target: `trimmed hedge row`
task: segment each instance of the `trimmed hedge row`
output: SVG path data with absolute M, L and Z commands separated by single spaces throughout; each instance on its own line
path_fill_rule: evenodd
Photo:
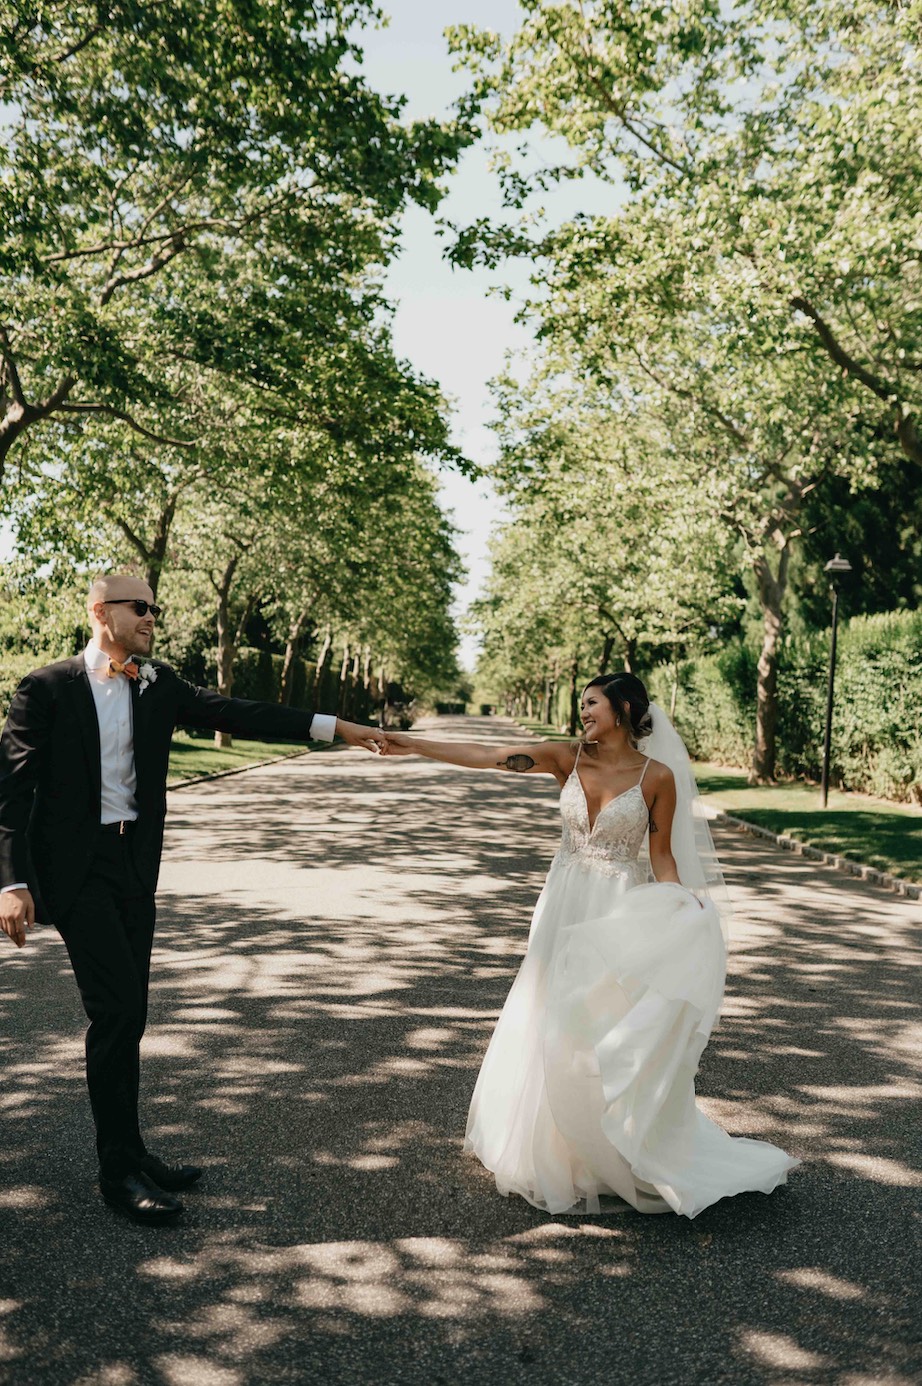
M 922 612 L 896 612 L 854 618 L 839 628 L 830 779 L 840 787 L 900 801 L 922 802 Z M 733 642 L 718 653 L 691 661 L 681 668 L 675 723 L 695 757 L 733 765 L 748 765 L 753 743 L 757 653 L 741 642 Z M 819 780 L 821 774 L 830 632 L 787 637 L 779 660 L 778 771 L 783 775 Z M 650 679 L 651 693 L 668 708 L 672 672 L 660 667 Z

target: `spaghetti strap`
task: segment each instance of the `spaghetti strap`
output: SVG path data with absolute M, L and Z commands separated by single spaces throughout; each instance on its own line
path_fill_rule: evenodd
M 650 762 L 650 758 L 646 758 L 644 766 L 639 780 L 638 781 L 638 787 L 642 785 L 643 781 L 645 775 Z
M 582 748 L 583 743 L 580 741 L 577 746 L 576 755 L 574 763 L 573 771 L 575 772 L 577 769 L 580 755 Z

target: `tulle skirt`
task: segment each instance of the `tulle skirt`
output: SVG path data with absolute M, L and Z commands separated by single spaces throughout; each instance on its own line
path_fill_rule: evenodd
M 691 1218 L 721 1198 L 745 1191 L 771 1192 L 799 1162 L 768 1142 L 730 1136 L 697 1108 L 693 1081 L 722 1000 L 726 957 L 719 919 L 712 905 L 702 907 L 685 889 L 671 884 L 633 884 L 631 876 L 608 876 L 572 858 L 555 859 L 534 913 L 527 952 L 497 1023 L 473 1093 L 465 1144 L 495 1176 L 501 1194 L 518 1193 L 536 1207 L 555 1214 L 605 1211 L 625 1201 L 641 1213 L 675 1212 Z

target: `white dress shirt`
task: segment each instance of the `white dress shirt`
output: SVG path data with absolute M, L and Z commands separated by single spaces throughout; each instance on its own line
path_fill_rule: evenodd
M 108 677 L 109 657 L 91 640 L 84 652 L 84 659 L 95 706 L 99 728 L 101 783 L 101 824 L 123 821 L 135 821 L 138 817 L 133 739 L 133 713 L 130 682 L 124 675 Z M 333 741 L 336 733 L 336 715 L 316 713 L 312 718 L 309 733 L 310 740 Z M 27 889 L 26 883 L 16 883 L 0 888 L 0 893 L 10 890 Z
M 91 641 L 85 649 L 84 658 L 99 725 L 101 786 L 101 824 L 136 820 L 138 816 L 133 738 L 133 714 L 130 681 L 125 675 L 108 677 L 110 657 Z

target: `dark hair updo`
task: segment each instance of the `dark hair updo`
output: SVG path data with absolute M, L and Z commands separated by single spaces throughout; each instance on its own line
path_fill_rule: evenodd
M 652 731 L 652 718 L 650 712 L 650 700 L 643 682 L 632 673 L 623 672 L 598 676 L 588 682 L 586 688 L 599 687 L 606 696 L 619 716 L 623 716 L 626 708 L 629 719 L 631 740 L 636 742 L 650 735 Z

